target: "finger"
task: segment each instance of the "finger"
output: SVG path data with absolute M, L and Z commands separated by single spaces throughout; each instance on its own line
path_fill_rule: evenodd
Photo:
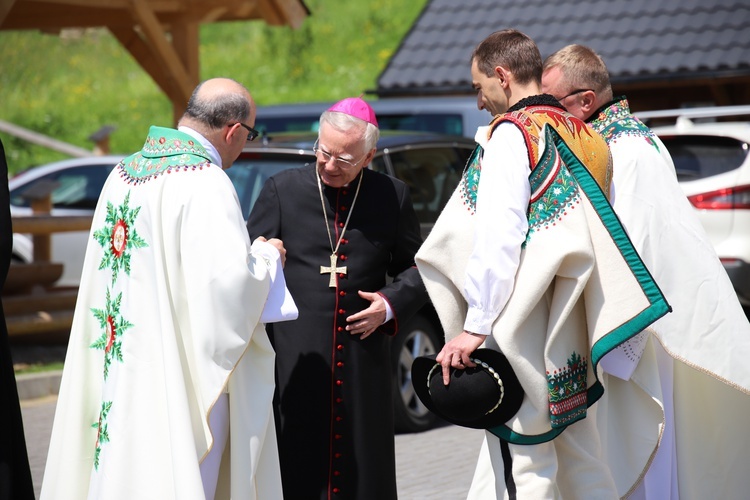
M 453 358 L 453 362 L 452 364 L 455 368 L 462 369 L 464 368 L 464 363 L 462 359 L 462 355 L 460 353 L 456 353 Z
M 450 379 L 450 364 L 446 363 L 443 363 L 442 366 L 443 382 L 445 386 L 449 385 Z

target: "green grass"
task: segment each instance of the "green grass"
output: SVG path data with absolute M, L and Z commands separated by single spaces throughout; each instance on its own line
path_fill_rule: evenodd
M 50 371 L 57 371 L 63 369 L 63 362 L 52 362 L 48 363 L 22 364 L 14 366 L 14 371 L 16 375 L 47 372 Z
M 245 84 L 259 105 L 330 100 L 356 95 L 375 88 L 377 78 L 424 6 L 427 0 L 404 1 L 354 2 L 343 0 L 304 0 L 312 13 L 299 29 L 269 26 L 260 21 L 217 23 L 202 26 L 200 36 L 201 79 L 219 76 L 231 77 Z M 94 147 L 87 137 L 105 125 L 117 126 L 110 143 L 112 152 L 129 153 L 140 148 L 150 125 L 173 126 L 171 104 L 152 80 L 105 29 L 64 32 L 64 37 L 35 32 L 0 32 L 0 119 L 87 149 Z M 0 132 L 11 173 L 68 156 Z

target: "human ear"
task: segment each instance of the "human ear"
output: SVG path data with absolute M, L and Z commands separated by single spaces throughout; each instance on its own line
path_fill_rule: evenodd
M 504 88 L 508 85 L 511 73 L 507 68 L 500 66 L 496 66 L 494 70 L 495 76 L 499 82 Z

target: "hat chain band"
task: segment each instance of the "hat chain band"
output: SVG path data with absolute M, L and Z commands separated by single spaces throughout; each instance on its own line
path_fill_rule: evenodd
M 498 401 L 495 406 L 485 413 L 486 416 L 491 413 L 497 409 L 501 404 L 504 397 L 504 385 L 498 373 L 484 361 L 470 357 L 469 359 L 473 362 L 480 365 L 484 368 L 489 371 L 491 375 L 495 378 L 500 388 L 500 396 Z M 433 372 L 442 365 L 436 363 L 430 370 L 427 375 L 427 383 L 428 393 L 432 394 L 431 393 L 430 388 L 430 382 Z

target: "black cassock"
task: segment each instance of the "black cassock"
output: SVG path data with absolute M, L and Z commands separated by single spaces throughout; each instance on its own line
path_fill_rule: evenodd
M 28 459 L 22 420 L 4 313 L 0 302 L 0 500 L 13 500 L 34 499 L 34 492 Z M 0 291 L 3 288 L 11 260 L 12 246 L 12 230 L 7 179 L 8 171 L 3 147 L 0 141 Z
M 249 217 L 248 229 L 252 240 L 259 236 L 282 239 L 288 254 L 283 274 L 299 310 L 298 320 L 268 325 L 268 332 L 276 352 L 276 392 L 274 405 L 285 499 L 396 499 L 390 340 L 396 329 L 429 300 L 413 259 L 422 241 L 418 221 L 405 184 L 397 179 L 365 169 L 356 204 L 354 200 L 359 176 L 346 187 L 333 189 L 322 184 L 328 220 L 324 219 L 314 164 L 278 173 L 267 181 Z M 369 306 L 370 302 L 358 296 L 358 290 L 384 294 L 394 313 L 394 318 L 364 340 L 345 332 L 346 318 Z M 347 274 L 337 274 L 336 287 L 329 287 L 330 274 L 321 274 L 321 266 L 330 267 L 331 246 L 325 224 L 329 224 L 334 247 L 354 203 L 354 208 L 337 253 L 339 266 L 346 266 Z M 386 274 L 394 279 L 386 284 Z

